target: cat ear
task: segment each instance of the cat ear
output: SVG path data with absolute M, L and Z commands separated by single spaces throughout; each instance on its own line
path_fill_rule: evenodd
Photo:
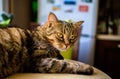
M 48 17 L 48 22 L 53 21 L 54 22 L 58 21 L 58 19 L 54 13 L 50 12 L 49 16 Z
M 74 24 L 76 28 L 81 28 L 81 26 L 84 21 L 79 21 L 75 23 Z
M 82 28 L 82 26 L 81 26 L 84 21 L 79 21 L 75 23 L 74 22 L 74 26 L 76 29 L 77 34 L 78 32 L 78 36 L 80 36 Z

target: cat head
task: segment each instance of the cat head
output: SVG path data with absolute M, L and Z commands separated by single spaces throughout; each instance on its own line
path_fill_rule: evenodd
M 45 29 L 46 35 L 46 36 L 48 40 L 52 45 L 54 47 L 61 51 L 64 51 L 70 48 L 75 42 L 79 36 L 79 33 L 81 29 L 81 23 L 82 25 L 83 21 L 76 22 L 74 23 L 62 21 L 58 20 L 58 19 L 54 13 L 50 13 L 48 17 L 48 21 L 46 22 L 44 28 L 45 26 L 46 31 Z

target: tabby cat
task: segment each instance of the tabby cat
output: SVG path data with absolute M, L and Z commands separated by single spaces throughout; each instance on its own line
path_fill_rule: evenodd
M 79 36 L 78 32 L 81 28 L 80 25 L 84 22 L 82 21 L 81 21 L 74 23 L 67 22 L 59 20 L 58 19 L 54 13 L 50 13 L 48 17 L 48 21 L 42 26 L 38 27 L 37 28 L 33 30 L 17 28 L 16 27 L 2 28 L 0 30 L 0 79 L 3 78 L 4 78 L 14 73 L 19 72 L 30 72 L 49 73 L 64 73 L 83 74 L 92 74 L 93 72 L 93 68 L 89 65 L 85 64 L 81 62 L 67 60 L 63 60 L 63 58 L 60 53 L 60 51 L 64 51 L 71 47 L 75 42 Z

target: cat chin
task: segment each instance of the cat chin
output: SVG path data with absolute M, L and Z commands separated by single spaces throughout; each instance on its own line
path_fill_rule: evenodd
M 62 48 L 57 48 L 59 51 L 64 52 L 70 48 L 60 49 Z
M 67 50 L 65 49 L 58 49 L 59 51 L 64 52 Z
M 62 47 L 55 45 L 53 45 L 55 48 L 62 52 L 63 52 L 69 49 L 70 47 L 71 46 L 66 47 Z

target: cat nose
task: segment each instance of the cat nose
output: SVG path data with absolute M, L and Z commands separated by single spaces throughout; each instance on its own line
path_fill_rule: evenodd
M 68 43 L 66 43 L 65 46 L 67 47 L 71 44 Z

